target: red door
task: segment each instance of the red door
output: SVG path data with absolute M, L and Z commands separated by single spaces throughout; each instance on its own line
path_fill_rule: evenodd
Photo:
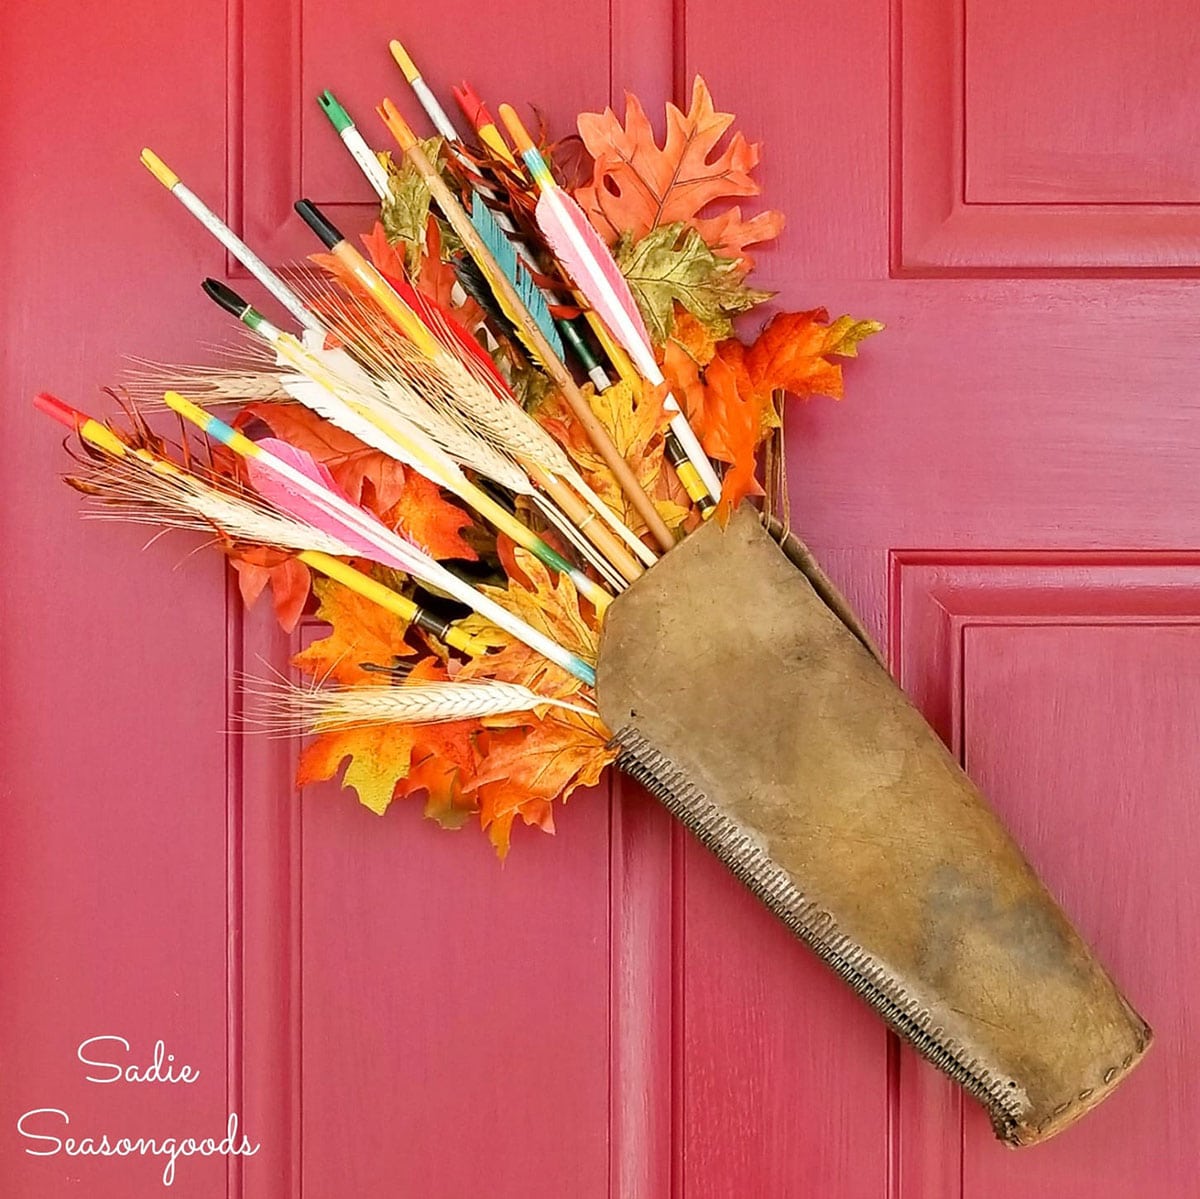
M 221 1137 L 236 1112 L 253 1156 L 179 1159 L 170 1194 L 208 1199 L 507 1198 L 1113 1199 L 1193 1196 L 1200 1089 L 1191 985 L 1199 937 L 1196 719 L 1200 695 L 1200 410 L 1188 377 L 1200 363 L 1194 13 L 1184 0 L 982 4 L 974 0 L 870 0 L 843 6 L 763 0 L 412 7 L 203 0 L 181 6 L 16 0 L 3 10 L 4 428 L 0 439 L 5 602 L 0 1029 L 0 1192 L 26 1199 L 158 1195 L 165 1159 L 50 1153 L 65 1137 Z M 95 410 L 126 353 L 188 362 L 227 331 L 196 289 L 203 274 L 241 278 L 136 163 L 151 144 L 274 262 L 309 250 L 289 202 L 305 193 L 354 228 L 370 219 L 369 193 L 313 103 L 332 86 L 371 136 L 377 98 L 409 99 L 385 49 L 403 35 L 439 89 L 466 76 L 488 97 L 537 101 L 562 133 L 570 115 L 635 89 L 652 109 L 699 70 L 750 135 L 765 140 L 764 187 L 790 224 L 761 267 L 789 308 L 821 304 L 888 322 L 849 374 L 848 401 L 795 407 L 789 429 L 795 522 L 889 650 L 898 675 L 989 794 L 1061 901 L 1157 1031 L 1156 1049 L 1114 1098 L 1052 1144 L 1017 1153 L 998 1147 L 980 1113 L 905 1049 L 645 796 L 622 784 L 571 800 L 555 838 L 523 836 L 502 869 L 480 836 L 440 832 L 404 806 L 379 819 L 330 786 L 296 799 L 288 783 L 295 746 L 229 736 L 236 671 L 283 664 L 292 648 L 262 611 L 244 615 L 219 559 L 124 528 L 81 525 L 56 439 L 27 403 L 44 386 Z M 191 1082 L 87 1081 L 153 1063 L 155 1043 L 200 1074 Z

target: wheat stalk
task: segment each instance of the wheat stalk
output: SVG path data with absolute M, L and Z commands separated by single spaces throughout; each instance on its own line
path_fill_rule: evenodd
M 246 492 L 203 479 L 177 468 L 166 473 L 140 458 L 130 455 L 85 465 L 84 471 L 70 481 L 93 501 L 82 510 L 86 518 L 115 520 L 218 534 L 228 540 L 299 550 L 315 550 L 337 557 L 355 557 L 358 553 L 335 536 L 277 512 Z
M 256 700 L 255 710 L 244 722 L 276 735 L 373 727 L 389 724 L 431 724 L 490 717 L 549 708 L 569 710 L 595 719 L 595 709 L 541 695 L 519 684 L 489 680 L 342 686 L 296 686 L 287 680 L 248 679 L 244 691 Z
M 368 299 L 356 293 L 311 279 L 301 284 L 307 290 L 309 302 L 336 335 L 349 343 L 375 373 L 397 384 L 406 384 L 409 391 L 447 418 L 487 439 L 494 447 L 512 457 L 536 463 L 551 474 L 561 475 L 571 468 L 563 449 L 510 395 L 502 395 L 479 364 L 457 358 L 448 350 L 430 359 L 392 326 L 390 320 Z M 435 323 L 445 326 L 434 313 Z

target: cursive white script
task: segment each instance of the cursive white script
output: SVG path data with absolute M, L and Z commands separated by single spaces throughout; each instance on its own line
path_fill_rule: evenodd
M 142 1069 L 133 1063 L 124 1067 L 116 1063 L 99 1060 L 85 1055 L 85 1051 L 93 1053 L 92 1046 L 100 1047 L 101 1043 L 110 1042 L 121 1045 L 127 1055 L 131 1050 L 130 1042 L 123 1037 L 112 1035 L 103 1035 L 88 1038 L 77 1047 L 77 1057 L 84 1065 L 112 1072 L 106 1077 L 95 1077 L 90 1073 L 85 1076 L 87 1082 L 108 1084 L 122 1081 L 140 1083 L 193 1083 L 200 1077 L 200 1071 L 187 1064 L 175 1065 L 175 1055 L 166 1052 L 165 1043 L 161 1040 L 156 1041 L 151 1063 Z
M 27 1154 L 48 1157 L 62 1153 L 72 1157 L 87 1156 L 124 1157 L 136 1155 L 166 1157 L 161 1181 L 166 1186 L 171 1186 L 175 1178 L 177 1160 L 182 1157 L 201 1156 L 253 1156 L 262 1147 L 243 1134 L 239 1137 L 238 1117 L 236 1113 L 229 1114 L 225 1137 L 219 1141 L 215 1139 L 127 1137 L 113 1138 L 106 1134 L 78 1139 L 33 1131 L 25 1125 L 36 1117 L 57 1118 L 64 1125 L 70 1125 L 70 1117 L 62 1109 L 45 1108 L 26 1111 L 17 1122 L 17 1129 L 23 1138 L 48 1143 L 46 1147 L 24 1149 Z

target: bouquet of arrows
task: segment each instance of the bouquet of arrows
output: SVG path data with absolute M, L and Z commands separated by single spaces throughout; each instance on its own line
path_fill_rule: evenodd
M 287 322 L 271 320 L 221 281 L 206 279 L 203 290 L 253 335 L 227 366 L 186 369 L 145 364 L 126 381 L 124 422 L 101 423 L 44 394 L 38 405 L 74 429 L 80 466 L 68 480 L 93 500 L 91 513 L 207 532 L 232 562 L 248 604 L 269 586 L 280 621 L 290 631 L 311 600 L 333 632 L 294 658 L 311 685 L 261 681 L 252 717 L 274 732 L 314 734 L 299 760 L 300 785 L 338 775 L 378 814 L 400 797 L 423 793 L 427 815 L 453 828 L 476 816 L 503 856 L 515 818 L 552 832 L 553 803 L 596 781 L 618 752 L 593 703 L 598 643 L 609 603 L 704 520 L 724 522 L 743 498 L 761 491 L 754 475 L 761 445 L 780 424 L 780 395 L 841 394 L 840 356 L 881 326 L 817 312 L 777 315 L 748 347 L 734 335 L 732 320 L 770 297 L 748 285 L 751 246 L 775 237 L 783 221 L 772 211 L 745 218 L 736 201 L 756 194 L 757 147 L 735 133 L 697 77 L 688 113 L 668 106 L 666 144 L 658 145 L 642 106 L 630 96 L 624 124 L 610 111 L 579 116 L 579 136 L 558 147 L 539 145 L 507 104 L 499 126 L 468 85 L 454 91 L 472 133 L 465 139 L 398 41 L 390 49 L 436 132 L 419 139 L 389 99 L 377 111 L 401 153 L 375 153 L 331 91 L 317 101 L 381 201 L 381 218 L 359 247 L 306 199 L 294 206 L 325 250 L 285 278 L 265 264 L 151 149 L 141 154 L 144 165 L 283 308 Z M 154 433 L 140 413 L 165 398 L 182 429 L 174 442 Z M 556 148 L 580 182 L 571 188 L 551 155 Z
M 893 681 L 853 612 L 788 527 L 780 434 L 785 396 L 841 395 L 840 365 L 879 324 L 814 311 L 775 314 L 747 344 L 732 323 L 770 297 L 749 285 L 750 249 L 779 233 L 779 213 L 742 216 L 758 155 L 696 79 L 688 112 L 669 105 L 661 146 L 641 105 L 578 117 L 578 138 L 550 146 L 504 104 L 499 126 L 467 85 L 454 92 L 472 133 L 464 140 L 402 47 L 390 48 L 436 132 L 421 140 L 387 99 L 378 111 L 401 153 L 376 155 L 331 92 L 318 102 L 381 200 L 380 220 L 358 248 L 307 199 L 294 206 L 324 248 L 285 279 L 268 267 L 150 150 L 143 163 L 281 305 L 292 328 L 275 323 L 220 280 L 204 280 L 205 293 L 250 331 L 235 359 L 221 367 L 140 366 L 123 388 L 124 420 L 104 424 L 43 393 L 37 405 L 73 429 L 74 483 L 98 514 L 205 532 L 231 560 L 248 603 L 270 587 L 279 619 L 289 631 L 311 603 L 332 631 L 293 658 L 297 678 L 254 681 L 251 727 L 310 737 L 299 758 L 299 785 L 338 776 L 376 813 L 400 797 L 424 795 L 426 815 L 451 828 L 476 818 L 502 856 L 516 820 L 552 831 L 554 806 L 616 762 L 665 805 L 897 1032 L 986 1106 L 1000 1137 L 1024 1145 L 1052 1136 L 1110 1092 L 1145 1052 L 1151 1033 L 1070 925 L 978 791 Z M 163 400 L 181 418 L 174 442 L 152 430 L 142 412 Z

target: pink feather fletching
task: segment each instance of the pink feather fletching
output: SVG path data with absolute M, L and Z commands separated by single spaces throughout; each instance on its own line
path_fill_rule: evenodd
M 596 232 L 581 209 L 565 191 L 556 189 L 553 201 L 544 192 L 539 198 L 535 214 L 538 225 L 554 253 L 593 308 L 630 353 L 634 352 L 619 331 L 622 325 L 613 318 L 617 310 L 626 314 L 646 347 L 650 345 L 648 333 L 631 291 L 606 245 Z M 559 207 L 565 212 L 566 220 L 588 251 L 586 257 L 581 255 L 574 240 L 568 233 L 558 212 Z
M 339 506 L 348 506 L 355 509 L 388 540 L 395 536 L 380 520 L 353 503 L 340 488 L 326 467 L 306 452 L 275 438 L 263 438 L 257 444 L 264 450 L 299 472 L 331 494 L 329 505 L 319 501 L 292 481 L 274 470 L 260 458 L 248 457 L 245 463 L 252 486 L 273 507 L 338 540 L 361 556 L 406 572 L 413 570 L 413 561 L 402 554 L 399 547 L 394 551 L 376 544 L 371 538 L 337 511 Z

